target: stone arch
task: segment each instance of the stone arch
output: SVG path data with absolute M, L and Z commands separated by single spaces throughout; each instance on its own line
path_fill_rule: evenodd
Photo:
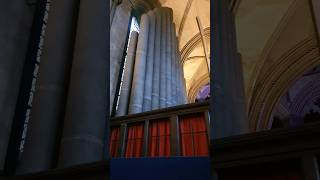
M 188 41 L 185 45 L 180 52 L 181 56 L 181 60 L 182 64 L 185 62 L 191 53 L 195 48 L 196 47 L 201 43 L 201 37 L 200 33 L 198 33 Z M 210 39 L 210 27 L 208 27 L 204 29 L 204 37 Z
M 210 79 L 208 75 L 204 75 L 196 79 L 190 88 L 188 92 L 188 101 L 190 102 L 194 102 L 198 93 L 203 86 L 208 84 L 210 81 Z
M 300 76 L 308 70 L 320 64 L 320 57 L 319 50 L 317 44 L 316 37 L 312 36 L 307 38 L 292 48 L 281 56 L 267 71 L 271 73 L 265 75 L 256 83 L 254 91 L 252 92 L 251 105 L 249 109 L 249 116 L 250 128 L 252 131 L 263 130 L 268 129 L 269 125 L 269 120 L 273 109 L 275 105 L 278 100 L 291 86 Z

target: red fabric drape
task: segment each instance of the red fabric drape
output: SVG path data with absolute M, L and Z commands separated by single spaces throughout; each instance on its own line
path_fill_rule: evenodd
M 117 128 L 112 128 L 111 131 L 110 141 L 109 141 L 110 143 L 109 148 L 109 152 L 111 157 L 116 157 L 117 155 L 118 150 L 119 146 L 120 134 L 120 127 L 115 127 Z
M 184 156 L 208 156 L 208 140 L 206 124 L 205 118 L 203 113 L 198 113 L 196 114 L 188 115 L 180 117 L 179 125 L 180 129 L 180 137 L 181 155 Z
M 156 121 L 151 121 L 149 124 L 149 131 L 148 150 L 148 155 L 152 157 L 169 156 L 170 156 L 170 121 L 168 120 L 158 120 Z
M 142 123 L 138 124 L 134 124 L 127 127 L 127 135 L 126 140 L 125 157 L 141 157 L 142 155 L 143 140 L 144 132 L 144 124 Z

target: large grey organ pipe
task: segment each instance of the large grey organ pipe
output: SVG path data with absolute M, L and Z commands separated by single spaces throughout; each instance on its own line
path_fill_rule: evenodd
M 178 42 L 175 31 L 175 27 L 173 23 L 173 13 L 171 8 L 159 8 L 142 15 L 141 21 L 140 34 L 138 39 L 132 85 L 129 107 L 129 114 L 139 113 L 141 112 L 183 104 L 185 95 L 185 84 L 183 76 L 182 67 L 180 63 L 180 58 L 178 46 Z
M 148 43 L 147 56 L 145 80 L 143 100 L 143 111 L 147 111 L 151 110 L 152 106 L 152 96 L 153 76 L 153 70 L 154 60 L 155 34 L 155 29 L 156 31 L 155 24 L 155 11 L 149 11 L 148 14 L 147 14 L 150 20 L 148 21 L 150 22 L 149 24 Z
M 162 38 L 161 31 L 161 20 L 162 18 L 160 9 L 156 9 L 155 14 L 156 17 L 155 22 L 156 23 L 155 40 L 154 62 L 153 71 L 153 77 L 152 96 L 152 110 L 157 109 L 159 108 L 160 102 L 160 78 L 160 73 L 161 53 L 161 36 Z
M 53 1 L 51 4 L 50 13 L 47 26 L 43 53 L 41 59 L 41 64 L 39 72 L 39 78 L 36 86 L 36 90 L 31 115 L 31 119 L 29 123 L 26 141 L 20 164 L 18 168 L 18 173 L 23 173 L 46 170 L 51 168 L 54 161 L 55 151 L 58 144 L 58 133 L 59 125 L 64 114 L 65 99 L 71 64 L 71 58 L 73 46 L 73 22 L 76 9 L 76 0 L 72 0 L 70 1 Z
M 130 37 L 127 55 L 125 65 L 124 73 L 123 78 L 120 95 L 118 108 L 116 114 L 118 116 L 123 116 L 127 114 L 128 113 L 128 109 L 130 96 L 130 92 L 132 83 L 132 79 L 133 75 L 135 58 L 136 48 L 137 44 L 138 34 L 136 31 L 132 31 L 131 33 L 131 37 Z
M 171 8 L 168 9 L 167 22 L 167 36 L 166 55 L 166 93 L 166 107 L 170 107 L 172 105 L 172 101 L 171 84 L 171 59 L 172 59 L 171 55 L 173 40 L 171 35 L 172 31 L 173 21 L 173 13 Z
M 177 63 L 175 63 L 177 59 L 176 56 L 177 39 L 176 38 L 175 24 L 173 24 L 171 34 L 172 43 L 171 60 L 171 92 L 172 98 L 171 96 L 172 102 L 172 106 L 173 106 L 177 105 L 176 92 L 176 87 L 175 89 L 176 83 L 174 76 L 175 78 L 176 76 L 176 67 L 175 69 L 176 64 Z
M 141 18 L 140 34 L 139 35 L 135 61 L 134 74 L 132 84 L 131 96 L 129 108 L 129 114 L 139 113 L 142 112 L 143 108 L 143 100 L 145 80 L 145 76 L 147 57 L 148 42 L 149 24 L 149 19 L 148 15 L 144 14 L 143 14 Z
M 105 142 L 105 137 L 108 133 L 106 127 L 107 108 L 109 91 L 108 86 L 108 75 L 107 62 L 109 58 L 107 51 L 108 47 L 107 28 L 107 20 L 108 16 L 106 11 L 108 4 L 103 1 L 81 0 L 80 3 L 75 44 L 74 55 L 68 94 L 67 105 L 66 110 L 58 164 L 59 167 L 69 166 L 86 163 L 95 162 L 103 159 L 106 155 L 104 150 Z
M 158 108 L 165 108 L 166 106 L 166 67 L 167 69 L 166 62 L 166 57 L 167 37 L 167 27 L 166 29 L 167 24 L 168 8 L 161 8 L 162 23 L 161 32 L 161 54 L 160 73 L 160 107 Z

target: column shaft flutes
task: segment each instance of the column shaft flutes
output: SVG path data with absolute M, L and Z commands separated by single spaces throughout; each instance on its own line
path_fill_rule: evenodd
M 166 25 L 167 27 L 167 23 L 168 17 L 167 19 L 168 13 L 168 12 L 167 8 L 162 8 L 161 11 L 162 20 L 161 35 L 161 54 L 160 73 L 160 107 L 158 108 L 162 108 L 166 107 L 166 68 L 167 68 L 166 64 L 166 60 L 167 56 L 166 57 L 167 38 L 167 30 Z
M 119 103 L 116 115 L 119 116 L 123 116 L 127 114 L 129 105 L 131 87 L 132 83 L 133 73 L 134 69 L 135 55 L 137 45 L 138 33 L 135 31 L 131 31 L 131 36 L 129 42 L 128 50 L 126 59 L 124 73 L 123 78 L 120 95 L 119 99 Z
M 171 90 L 172 94 L 171 100 L 172 98 L 172 104 L 173 106 L 177 105 L 177 101 L 176 96 L 177 95 L 176 90 L 176 83 L 175 79 L 176 75 L 176 60 L 177 62 L 176 53 L 177 41 L 175 28 L 175 24 L 173 24 L 172 28 L 171 37 L 173 41 L 172 45 L 171 60 Z
M 148 15 L 144 14 L 143 14 L 141 18 L 140 34 L 139 35 L 137 47 L 135 63 L 133 80 L 132 83 L 132 87 L 130 103 L 129 108 L 129 114 L 139 113 L 142 112 L 143 108 L 143 102 L 144 90 L 146 69 L 147 55 L 148 45 L 149 23 L 149 19 Z
M 166 107 L 170 107 L 172 103 L 171 83 L 171 62 L 172 58 L 171 55 L 173 41 L 171 34 L 172 34 L 173 18 L 173 14 L 172 9 L 168 9 L 168 13 L 167 18 L 168 19 L 166 25 L 167 23 L 166 29 L 167 27 L 167 36 L 166 55 Z
M 154 70 L 153 69 L 154 61 L 154 57 L 155 37 L 155 12 L 153 11 L 149 11 L 147 15 L 149 16 L 149 23 L 148 44 L 146 68 L 145 83 L 144 87 L 143 104 L 143 111 L 150 111 L 152 107 L 152 102 L 151 100 L 152 96 L 153 78 L 153 74 Z
M 77 4 L 75 0 L 71 0 L 69 1 L 53 1 L 51 4 L 50 13 L 47 26 L 43 53 L 41 59 L 41 63 L 35 96 L 31 113 L 31 119 L 29 123 L 26 141 L 20 164 L 18 170 L 19 173 L 23 173 L 47 170 L 51 168 L 53 163 L 59 141 L 59 126 L 65 114 L 63 114 L 66 101 L 67 87 L 72 59 L 72 53 L 74 37 L 73 36 L 75 28 L 74 27 L 75 15 Z
M 81 0 L 80 3 L 76 37 L 71 75 L 69 86 L 68 97 L 64 123 L 62 139 L 60 145 L 60 150 L 58 166 L 62 167 L 86 163 L 95 162 L 103 159 L 107 155 L 104 150 L 105 146 L 105 136 L 108 135 L 108 129 L 106 125 L 108 113 L 107 108 L 109 91 L 108 84 L 108 58 L 107 48 L 108 50 L 107 20 L 108 16 L 106 11 L 108 4 L 103 1 Z
M 153 77 L 152 96 L 152 110 L 157 109 L 159 108 L 160 102 L 160 73 L 161 53 L 161 41 L 162 37 L 161 30 L 162 20 L 161 11 L 160 9 L 156 9 L 155 13 L 156 19 L 155 18 L 156 23 L 155 40 L 155 49 L 154 53 L 155 53 L 154 59 L 153 72 Z

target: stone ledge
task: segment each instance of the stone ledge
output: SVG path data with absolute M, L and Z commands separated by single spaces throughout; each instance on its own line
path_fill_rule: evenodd
M 320 155 L 320 142 L 318 137 L 320 137 L 320 123 L 313 124 L 308 124 L 300 127 L 266 131 L 218 139 L 211 141 L 212 147 L 211 145 L 210 151 L 212 159 L 212 165 L 216 168 L 222 168 L 253 163 L 273 161 L 284 159 L 300 158 L 305 155 L 308 154 Z

